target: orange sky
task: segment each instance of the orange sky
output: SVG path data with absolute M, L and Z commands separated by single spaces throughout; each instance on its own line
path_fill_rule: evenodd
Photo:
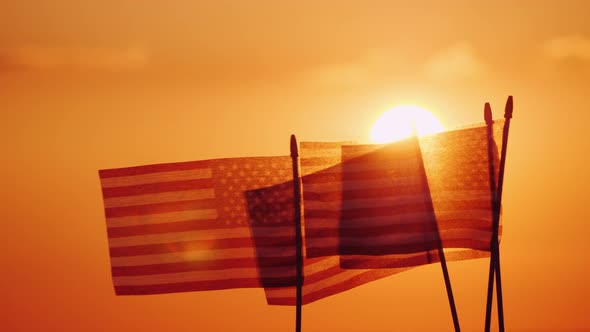
M 289 135 L 295 132 L 300 140 L 366 140 L 373 121 L 384 111 L 397 104 L 414 103 L 430 109 L 448 127 L 482 121 L 483 103 L 490 100 L 496 116 L 502 116 L 506 95 L 514 95 L 515 103 L 504 190 L 504 233 L 501 242 L 506 324 L 510 331 L 547 331 L 590 330 L 589 242 L 588 205 L 585 190 L 590 178 L 585 166 L 590 150 L 587 126 L 590 120 L 590 25 L 587 20 L 590 6 L 586 1 L 494 1 L 483 5 L 465 1 L 428 2 L 364 1 L 283 2 L 279 1 L 102 1 L 92 3 L 68 0 L 24 1 L 0 3 L 0 148 L 2 152 L 0 197 L 3 226 L 0 256 L 2 266 L 0 328 L 11 331 L 293 331 L 294 308 L 267 306 L 261 289 L 234 290 L 136 297 L 115 297 L 112 285 L 98 169 L 222 157 L 288 154 Z M 396 275 L 304 307 L 303 331 L 452 331 L 452 323 L 439 264 Z M 483 327 L 488 260 L 449 263 L 463 331 L 479 331 Z

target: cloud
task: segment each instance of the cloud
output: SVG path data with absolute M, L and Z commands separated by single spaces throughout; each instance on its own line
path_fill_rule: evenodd
M 320 86 L 339 87 L 354 87 L 367 86 L 390 79 L 399 69 L 400 60 L 398 55 L 392 50 L 388 49 L 370 49 L 355 59 L 345 62 L 338 62 L 330 64 L 325 64 L 314 67 L 307 73 L 307 79 L 311 82 Z
M 351 61 L 321 65 L 314 68 L 310 72 L 308 79 L 319 86 L 340 87 L 363 87 L 380 85 L 397 81 L 422 80 L 426 78 L 441 81 L 463 80 L 481 77 L 486 70 L 486 66 L 479 60 L 472 46 L 465 42 L 459 42 L 441 50 L 422 63 L 418 58 L 398 48 L 383 48 L 371 49 Z
M 466 79 L 479 77 L 485 70 L 485 66 L 478 59 L 472 46 L 466 42 L 458 42 L 445 49 L 440 51 L 428 60 L 424 65 L 424 71 L 427 76 L 433 79 L 440 80 L 445 80 Z
M 103 70 L 118 71 L 138 70 L 146 66 L 148 62 L 149 57 L 145 49 L 135 47 L 131 47 L 122 49 L 112 48 L 90 47 L 51 47 L 29 46 L 21 46 L 23 47 L 4 48 L 0 48 L 0 68 L 9 69 L 34 69 L 38 70 L 51 69 Z
M 570 35 L 566 36 L 562 36 L 551 39 L 546 42 L 544 46 L 544 50 L 547 55 L 555 59 L 569 59 L 590 60 L 590 38 L 580 35 Z

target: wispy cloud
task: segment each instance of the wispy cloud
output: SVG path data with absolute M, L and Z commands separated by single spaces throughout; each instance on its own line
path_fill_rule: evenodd
M 23 47 L 0 48 L 0 68 L 9 69 L 34 69 L 38 70 L 49 69 L 103 70 L 118 71 L 138 70 L 146 66 L 149 60 L 149 56 L 146 50 L 138 47 L 118 48 L 94 47 L 52 47 L 30 46 L 21 46 Z
M 322 65 L 315 67 L 308 72 L 307 79 L 317 85 L 333 87 L 352 87 L 367 86 L 384 80 L 391 79 L 392 75 L 398 70 L 401 62 L 398 55 L 392 50 L 388 49 L 371 49 L 355 59 L 347 62 L 342 62 Z
M 545 53 L 549 56 L 556 59 L 571 59 L 590 60 L 590 38 L 582 35 L 568 35 L 554 38 L 547 41 L 544 46 Z
M 447 80 L 466 79 L 479 77 L 485 70 L 485 67 L 476 55 L 473 46 L 466 42 L 458 42 L 438 52 L 424 64 L 424 73 L 430 78 L 438 80 Z

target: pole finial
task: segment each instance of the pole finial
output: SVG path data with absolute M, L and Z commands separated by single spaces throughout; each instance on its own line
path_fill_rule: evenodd
M 291 157 L 298 157 L 299 155 L 298 150 L 298 146 L 296 138 L 294 134 L 292 134 L 290 139 L 290 143 Z
M 493 119 L 492 118 L 492 112 L 491 107 L 489 102 L 486 102 L 484 108 L 484 118 L 487 124 L 488 124 L 492 123 Z
M 512 118 L 513 108 L 513 96 L 508 96 L 507 102 L 506 102 L 504 118 L 507 119 L 508 119 Z

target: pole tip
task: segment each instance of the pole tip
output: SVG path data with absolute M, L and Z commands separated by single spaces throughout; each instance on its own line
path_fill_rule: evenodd
M 290 140 L 291 157 L 297 157 L 299 156 L 298 151 L 298 146 L 296 138 L 294 134 L 292 134 Z
M 504 115 L 505 119 L 509 119 L 512 118 L 513 108 L 513 96 L 508 96 L 507 103 L 506 101 L 505 113 Z
M 484 118 L 486 122 L 486 123 L 490 124 L 493 120 L 492 119 L 492 112 L 491 107 L 489 102 L 486 102 L 484 108 Z

